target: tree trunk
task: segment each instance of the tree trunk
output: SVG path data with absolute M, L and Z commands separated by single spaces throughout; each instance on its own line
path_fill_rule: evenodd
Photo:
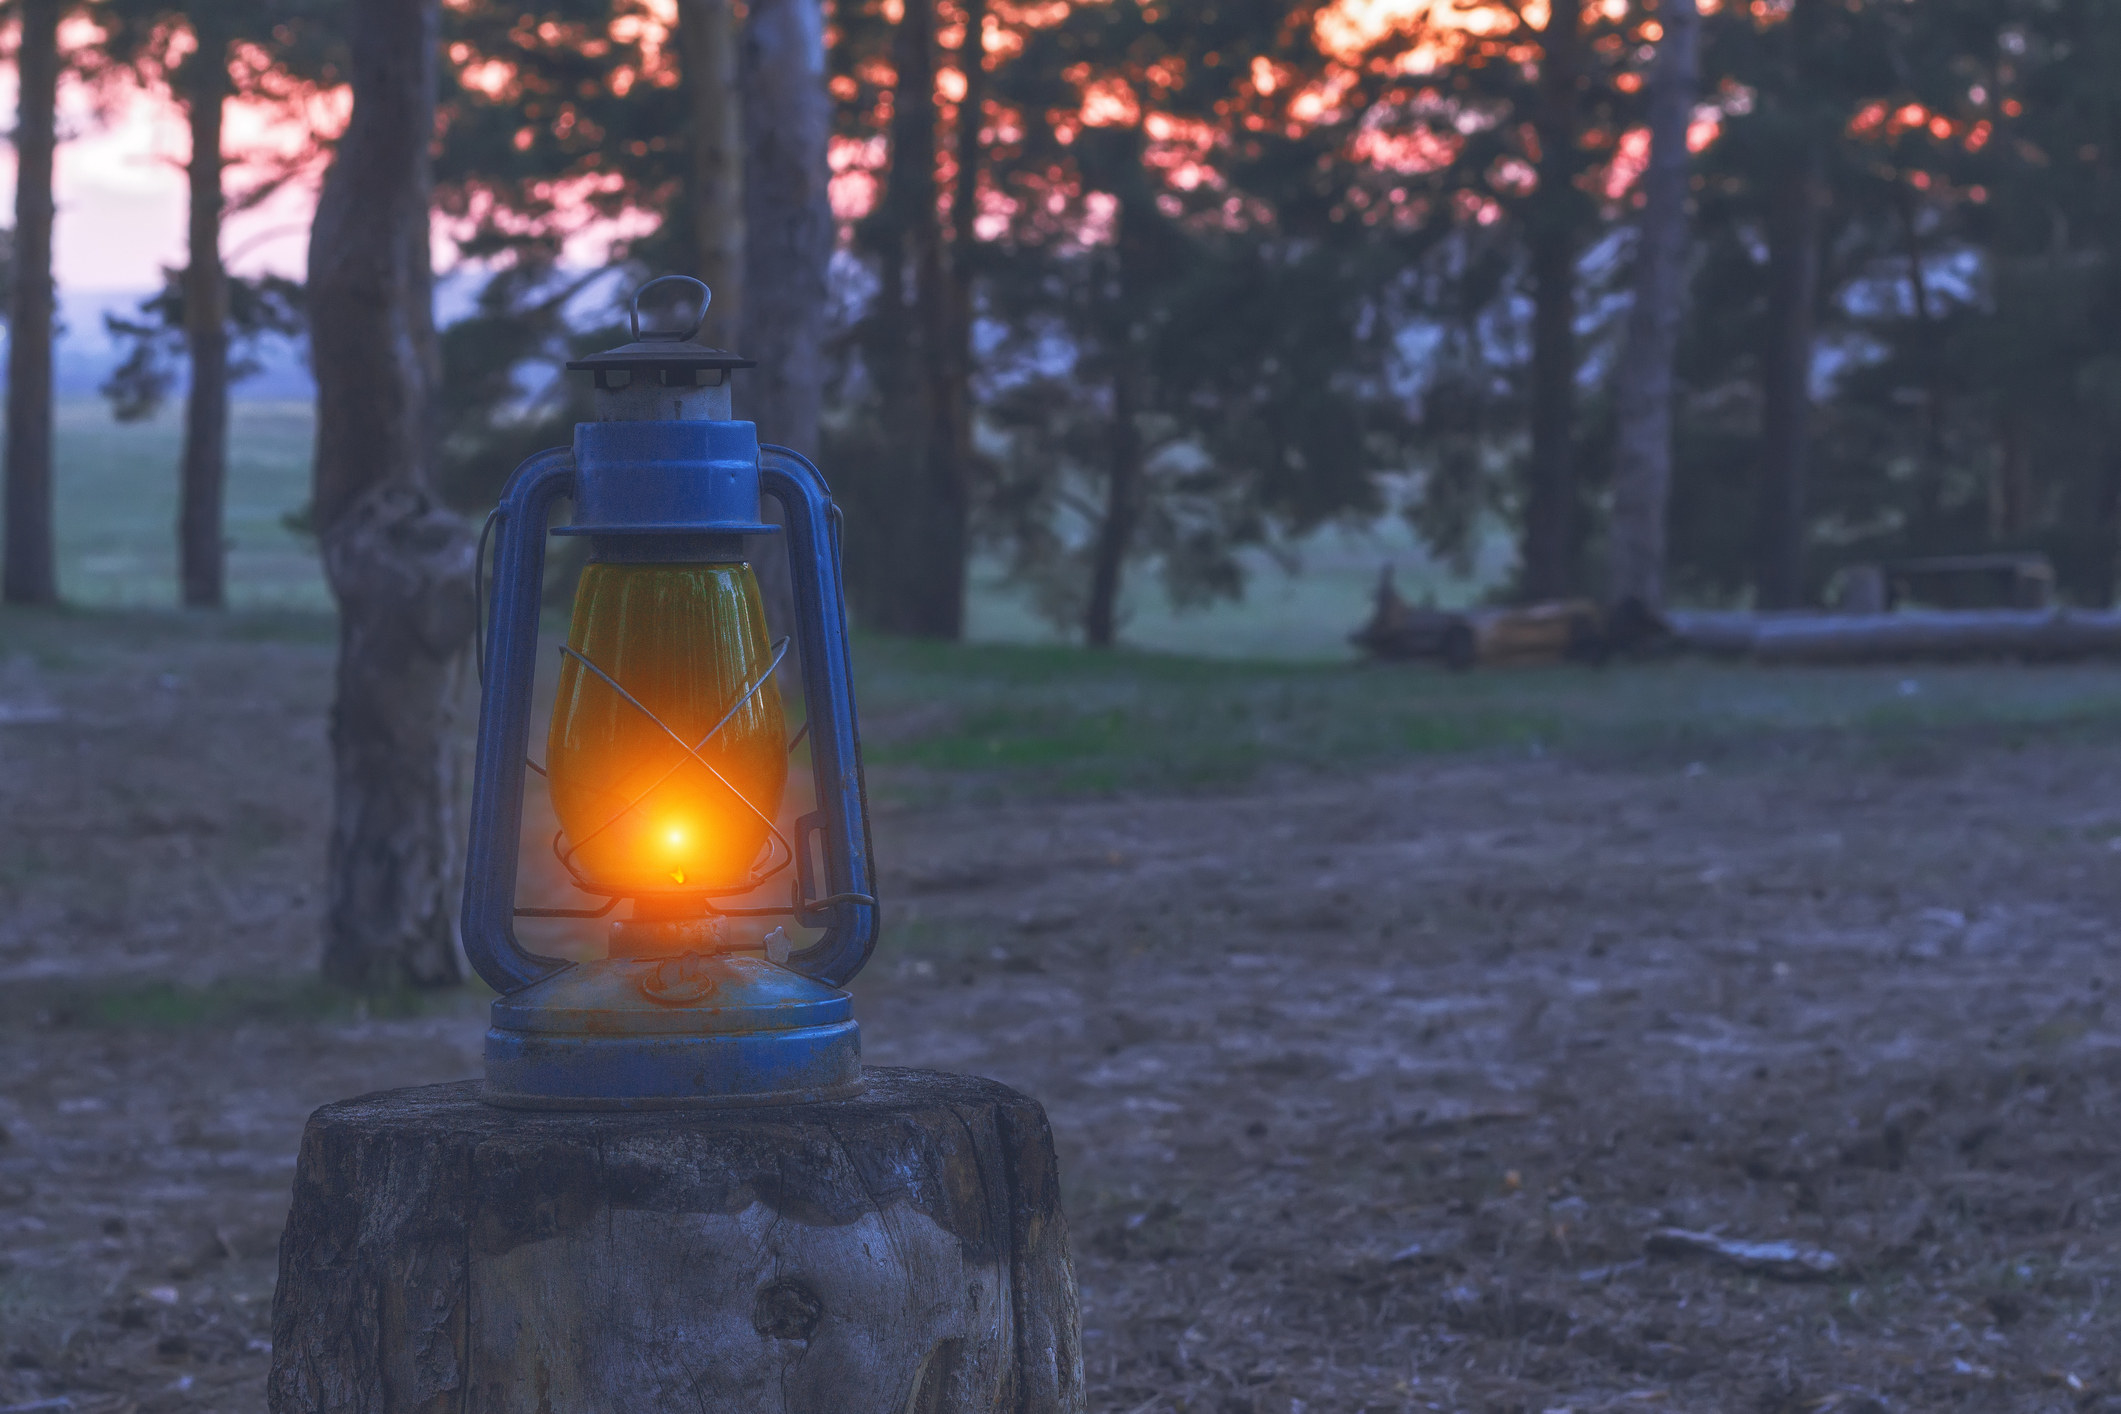
M 964 32 L 956 58 L 966 85 L 956 113 L 956 165 L 948 244 L 937 230 L 933 275 L 934 291 L 925 311 L 933 353 L 927 365 L 933 388 L 930 405 L 934 428 L 931 452 L 939 501 L 950 521 L 939 533 L 933 553 L 948 558 L 937 566 L 938 621 L 951 639 L 963 637 L 975 468 L 973 378 L 973 285 L 978 257 L 976 224 L 984 149 L 980 140 L 987 83 L 984 61 L 985 0 L 964 0 Z
M 924 105 L 901 97 L 907 68 L 927 64 L 921 38 L 925 31 L 916 18 L 922 3 L 907 5 L 893 33 L 892 61 L 902 80 L 895 88 L 883 187 L 876 208 L 859 232 L 877 258 L 878 290 L 870 312 L 864 351 L 866 370 L 876 389 L 886 430 L 898 438 L 892 452 L 907 459 L 906 479 L 911 482 L 921 449 L 904 442 L 925 420 L 907 418 L 905 410 L 921 392 L 921 381 L 915 374 L 919 354 L 907 297 L 908 249 L 918 209 L 934 202 L 933 168 L 909 157 L 920 146 L 924 125 L 918 121 Z M 891 498 L 898 515 L 894 527 L 911 519 L 910 483 L 905 494 Z M 887 620 L 899 617 L 899 594 L 876 606 Z M 931 157 L 933 137 L 931 110 L 925 129 Z
M 1999 415 L 1999 445 L 1988 488 L 1989 534 L 1994 542 L 2013 542 L 2025 534 L 2030 523 L 2033 497 L 2031 451 L 2025 429 L 2015 408 L 2007 402 Z
M 1698 16 L 1695 0 L 1663 0 L 1657 13 L 1664 28 L 1650 81 L 1649 118 L 1651 143 L 1637 243 L 1634 294 L 1616 392 L 1617 433 L 1610 535 L 1612 603 L 1633 600 L 1653 610 L 1664 600 L 1667 514 L 1672 462 L 1672 408 L 1675 359 L 1685 292 L 1689 166 L 1688 134 L 1696 95 Z
M 1768 346 L 1763 355 L 1763 445 L 1755 537 L 1756 604 L 1765 610 L 1799 607 L 1803 598 L 1804 480 L 1807 450 L 1814 316 L 1818 285 L 1820 220 L 1820 154 L 1816 142 L 1804 137 L 1772 179 L 1767 220 L 1769 276 Z
M 1946 449 L 1945 440 L 1946 391 L 1941 354 L 1945 347 L 1942 329 L 1933 326 L 1934 314 L 1920 230 L 1917 192 L 1911 187 L 1901 185 L 1896 194 L 1909 269 L 1909 286 L 1916 326 L 1922 333 L 1915 353 L 1922 367 L 1923 401 L 1923 456 L 1915 510 L 1908 528 L 1915 543 L 1927 541 L 1942 523 Z
M 825 71 L 824 22 L 817 0 L 751 0 L 742 32 L 739 63 L 743 145 L 744 296 L 738 351 L 758 360 L 758 368 L 737 375 L 738 407 L 758 426 L 760 439 L 815 458 L 819 450 L 829 263 L 837 232 L 829 200 L 829 146 L 832 112 Z M 794 637 L 794 599 L 784 544 L 768 544 L 755 563 L 773 634 Z M 786 682 L 800 681 L 793 646 L 782 673 Z M 779 504 L 768 501 L 767 514 L 778 520 Z
M 952 640 L 962 637 L 969 512 L 967 477 L 959 455 L 962 416 L 947 365 L 953 325 L 948 254 L 944 247 L 936 190 L 937 120 L 935 97 L 935 0 L 907 0 L 895 37 L 893 56 L 898 78 L 892 128 L 891 197 L 913 281 L 911 314 L 913 361 L 902 386 L 906 397 L 886 412 L 904 427 L 904 445 L 912 451 L 907 522 L 898 548 L 896 630 L 918 637 Z
M 2059 661 L 2121 657 L 2121 617 L 2109 612 L 2062 609 L 1979 609 L 1975 610 L 1903 611 L 1875 615 L 1803 614 L 1760 616 L 1752 633 L 1749 650 L 1759 663 L 1806 664 L 1992 660 Z
M 914 439 L 925 424 L 907 415 L 906 408 L 924 389 L 915 372 L 917 352 L 906 302 L 906 245 L 901 188 L 916 175 L 896 161 L 899 138 L 895 123 L 890 135 L 893 159 L 887 164 L 884 188 L 876 207 L 856 229 L 857 240 L 875 257 L 878 286 L 860 325 L 862 363 L 875 390 L 880 440 L 875 463 L 859 470 L 872 502 L 867 519 L 868 533 L 846 548 L 857 607 L 871 625 L 887 633 L 908 632 L 907 597 L 900 572 L 920 509 L 914 495 L 924 450 Z M 905 39 L 901 32 L 894 37 L 895 47 Z
M 276 1291 L 268 1404 L 274 1414 L 398 1414 L 452 1409 L 494 1414 L 616 1414 L 677 1408 L 771 1414 L 1080 1414 L 1085 1410 L 1078 1301 L 1049 1125 L 1038 1104 L 990 1080 L 875 1068 L 858 1097 L 825 1103 L 636 1113 L 507 1111 L 480 1103 L 475 1082 L 388 1092 L 321 1108 L 304 1131 Z
M 947 381 L 948 432 L 955 469 L 968 508 L 976 469 L 972 380 L 975 364 L 974 331 L 974 286 L 979 258 L 977 226 L 981 173 L 985 163 L 985 148 L 981 140 L 988 80 L 984 64 L 984 25 L 988 10 L 986 0 L 963 0 L 964 35 L 956 58 L 965 83 L 956 118 L 956 172 L 951 204 L 951 228 L 947 270 L 947 325 L 937 376 Z
M 714 293 L 700 336 L 712 347 L 729 347 L 740 333 L 745 292 L 744 162 L 741 131 L 736 26 L 732 0 L 679 0 L 678 36 L 690 117 L 688 201 L 698 275 Z
M 1132 544 L 1140 504 L 1143 454 L 1138 422 L 1140 369 L 1128 333 L 1122 333 L 1122 345 L 1115 358 L 1112 385 L 1113 406 L 1105 505 L 1093 551 L 1091 583 L 1085 622 L 1085 641 L 1091 648 L 1110 649 L 1115 643 L 1118 605 L 1126 561 Z
M 877 260 L 878 291 L 863 329 L 863 363 L 876 388 L 885 446 L 868 476 L 875 488 L 867 538 L 875 548 L 857 573 L 866 588 L 866 617 L 886 632 L 946 640 L 962 637 L 970 513 L 969 406 L 949 352 L 962 334 L 952 290 L 955 276 L 938 209 L 935 0 L 907 0 L 894 32 L 891 60 L 896 74 L 887 183 L 876 210 L 859 228 L 863 245 Z
M 2117 587 L 2121 587 L 2121 441 L 2110 426 L 2104 434 L 2100 457 L 2095 505 L 2096 549 L 2091 559 L 2090 594 L 2093 602 L 2110 609 L 2115 607 Z
M 1111 358 L 1112 413 L 1104 505 L 1092 551 L 1091 574 L 1084 626 L 1086 646 L 1109 650 L 1115 643 L 1121 589 L 1142 511 L 1145 454 L 1139 425 L 1147 376 L 1138 344 L 1135 314 L 1147 296 L 1146 243 L 1157 219 L 1148 188 L 1129 174 L 1121 176 L 1113 254 L 1110 307 L 1102 312 Z M 1137 160 L 1143 147 L 1139 129 L 1132 132 Z M 1108 288 L 1102 279 L 1093 278 L 1093 290 Z M 1139 160 L 1125 166 L 1141 171 Z
M 962 638 L 969 523 L 969 479 L 961 457 L 966 448 L 964 390 L 952 356 L 956 326 L 950 253 L 944 239 L 933 180 L 937 151 L 935 88 L 935 0 L 910 0 L 901 27 L 907 38 L 906 54 L 919 53 L 919 62 L 902 72 L 896 100 L 911 111 L 905 159 L 924 164 L 926 200 L 907 206 L 914 274 L 914 317 L 920 349 L 919 378 L 926 388 L 917 403 L 926 420 L 916 535 L 904 571 L 911 596 L 908 630 L 917 636 L 945 640 Z M 921 98 L 909 102 L 909 89 Z
M 966 85 L 959 104 L 956 131 L 956 172 L 952 206 L 953 265 L 964 332 L 970 337 L 970 288 L 977 237 L 976 224 L 979 211 L 979 183 L 985 155 L 982 133 L 988 79 L 984 62 L 984 27 L 989 8 L 985 0 L 963 0 L 964 34 L 956 59 Z
M 309 255 L 312 338 L 318 405 L 313 507 L 327 577 L 340 608 L 338 695 L 333 707 L 334 817 L 328 862 L 324 970 L 333 980 L 360 986 L 448 984 L 462 977 L 455 934 L 457 715 L 472 626 L 472 537 L 459 518 L 442 508 L 429 486 L 434 434 L 432 395 L 438 377 L 429 246 L 429 147 L 434 129 L 439 0 L 366 0 L 348 11 L 353 111 L 317 204 Z
M 14 284 L 10 309 L 5 464 L 5 602 L 48 606 L 58 600 L 53 509 L 53 381 L 54 293 L 52 280 L 53 164 L 56 135 L 56 93 L 59 65 L 57 34 L 61 0 L 21 0 L 18 62 L 19 114 L 15 139 L 17 166 Z
M 744 246 L 745 298 L 739 351 L 759 361 L 758 369 L 738 375 L 737 396 L 763 439 L 814 457 L 818 451 L 829 265 L 836 232 L 830 204 L 828 150 L 832 113 L 825 72 L 824 21 L 817 0 L 752 0 L 743 29 L 741 79 L 745 165 L 742 188 L 747 239 Z
M 190 371 L 181 472 L 178 534 L 179 574 L 183 602 L 188 607 L 219 608 L 225 605 L 224 487 L 226 482 L 229 405 L 228 287 L 220 253 L 223 206 L 222 128 L 229 87 L 225 39 L 201 17 L 194 25 L 198 47 L 179 75 L 190 128 L 189 193 L 189 262 L 184 278 L 184 315 Z
M 1555 3 L 1544 36 L 1540 81 L 1538 189 L 1532 204 L 1528 237 L 1534 306 L 1531 384 L 1531 440 L 1522 527 L 1520 592 L 1533 601 L 1561 598 L 1573 592 L 1578 579 L 1578 486 L 1573 444 L 1577 362 L 1575 326 L 1576 261 L 1581 199 L 1573 184 L 1581 162 L 1578 150 L 1578 84 L 1582 38 L 1580 4 Z

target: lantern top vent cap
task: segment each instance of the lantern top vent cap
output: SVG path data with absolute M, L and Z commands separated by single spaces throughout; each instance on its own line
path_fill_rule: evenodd
M 603 386 L 603 375 L 622 371 L 631 374 L 684 370 L 727 370 L 756 367 L 756 361 L 725 350 L 706 347 L 694 341 L 711 301 L 711 291 L 704 282 L 685 276 L 664 276 L 646 282 L 636 290 L 631 303 L 632 342 L 566 363 L 567 370 L 597 373 L 599 386 Z M 642 330 L 641 299 L 649 290 L 672 282 L 694 286 L 698 292 L 698 309 L 688 328 Z

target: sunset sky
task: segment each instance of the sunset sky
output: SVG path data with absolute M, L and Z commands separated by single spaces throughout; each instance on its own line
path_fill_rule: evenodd
M 90 93 L 69 84 L 61 103 L 62 142 L 56 159 L 57 217 L 55 264 L 58 283 L 68 291 L 152 289 L 160 284 L 162 266 L 181 264 L 185 257 L 185 184 L 180 165 L 189 147 L 181 117 L 163 100 L 135 94 L 116 98 L 101 114 Z M 257 210 L 232 218 L 225 248 L 236 268 L 249 274 L 268 269 L 295 275 L 302 271 L 311 191 L 289 191 Z M 229 147 L 236 151 L 264 136 L 257 113 L 233 112 Z M 12 148 L 0 143 L 0 197 L 11 221 L 14 181 Z M 12 66 L 0 70 L 0 109 L 11 123 L 16 101 Z
M 61 144 L 57 158 L 56 276 L 63 292 L 145 291 L 160 285 L 162 268 L 185 260 L 185 185 L 180 165 L 189 145 L 181 116 L 165 97 L 131 92 L 107 94 L 102 105 L 80 84 L 69 82 L 61 92 Z M 303 272 L 308 219 L 314 199 L 313 181 L 286 189 L 260 208 L 231 217 L 223 248 L 232 268 L 242 273 L 275 272 L 298 276 Z M 1369 41 L 1433 0 L 1342 0 L 1324 38 L 1342 44 Z M 283 142 L 292 125 L 260 108 L 232 105 L 225 146 L 232 157 Z M 11 220 L 14 166 L 12 149 L 0 141 L 0 220 Z M 0 66 L 0 119 L 11 125 L 16 103 L 13 66 Z M 237 165 L 229 174 L 232 193 L 256 177 Z

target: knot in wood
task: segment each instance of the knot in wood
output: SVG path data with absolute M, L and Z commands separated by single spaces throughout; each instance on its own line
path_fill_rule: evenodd
M 695 951 L 663 962 L 641 976 L 637 984 L 644 995 L 654 1001 L 674 1005 L 694 1002 L 713 992 L 719 984 L 708 968 L 708 959 Z
M 759 1334 L 774 1339 L 808 1341 L 818 1327 L 822 1312 L 822 1302 L 809 1287 L 794 1279 L 781 1278 L 760 1289 L 755 1302 L 753 1316 L 754 1327 Z

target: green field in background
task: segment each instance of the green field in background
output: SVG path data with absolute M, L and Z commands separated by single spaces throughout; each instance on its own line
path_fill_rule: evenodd
M 1785 668 L 1694 659 L 1453 672 L 1436 666 L 1234 661 L 1132 652 L 1096 654 L 1077 649 L 863 640 L 855 648 L 867 757 L 891 791 L 927 794 L 1147 792 L 1232 785 L 1278 769 L 1332 773 L 1405 759 L 1470 753 L 1568 756 L 1655 768 L 1758 770 L 1800 759 L 1847 755 L 1947 761 L 1973 739 L 2011 746 L 2063 739 L 2121 740 L 2121 665 L 2088 664 L 2029 667 L 2008 664 Z
M 61 597 L 84 606 L 141 608 L 171 605 L 176 597 L 175 525 L 182 409 L 173 404 L 151 421 L 119 424 L 101 400 L 62 400 L 56 418 L 55 494 Z M 226 524 L 229 547 L 228 588 L 232 606 L 258 608 L 323 608 L 329 603 L 312 542 L 288 529 L 283 518 L 306 505 L 312 452 L 313 412 L 308 404 L 244 402 L 233 409 Z
M 1345 636 L 1364 620 L 1380 566 L 1396 563 L 1402 592 L 1451 604 L 1469 602 L 1500 572 L 1493 563 L 1471 581 L 1452 578 L 1429 561 L 1404 525 L 1393 518 L 1373 528 L 1328 529 L 1294 546 L 1294 573 L 1261 552 L 1247 557 L 1252 579 L 1245 600 L 1181 614 L 1171 610 L 1149 572 L 1140 572 L 1124 603 L 1122 639 L 1139 648 L 1203 656 L 1342 661 L 1351 656 Z M 148 423 L 117 424 L 101 400 L 68 400 L 57 409 L 57 510 L 62 594 L 70 603 L 95 607 L 149 608 L 171 605 L 176 595 L 174 531 L 181 411 L 173 405 Z M 257 608 L 324 608 L 329 604 L 312 542 L 288 529 L 284 519 L 307 503 L 312 448 L 312 408 L 306 403 L 246 402 L 234 408 L 228 497 L 229 591 L 233 606 Z M 1051 644 L 1063 641 L 988 564 L 974 570 L 969 636 L 977 643 Z
M 1244 599 L 1178 612 L 1170 607 L 1151 570 L 1137 567 L 1123 597 L 1120 638 L 1132 647 L 1166 653 L 1261 660 L 1348 661 L 1355 656 L 1346 638 L 1367 619 L 1382 566 L 1394 565 L 1399 593 L 1413 601 L 1427 597 L 1448 608 L 1473 604 L 1507 573 L 1509 546 L 1498 538 L 1470 578 L 1454 576 L 1433 561 L 1400 518 L 1391 517 L 1371 526 L 1325 528 L 1290 546 L 1294 561 L 1286 566 L 1262 550 L 1242 554 L 1249 575 Z M 974 643 L 1053 645 L 1071 641 L 1033 612 L 1025 595 L 1000 581 L 993 567 L 975 566 L 967 636 Z
M 1882 758 L 1947 767 L 1971 744 L 2017 746 L 2067 740 L 2121 743 L 2121 665 L 1797 667 L 1691 660 L 1450 672 L 1439 667 L 1216 659 L 1127 650 L 1104 654 L 1071 647 L 935 644 L 857 636 L 854 653 L 866 761 L 879 800 L 920 801 L 1219 789 L 1281 771 L 1332 773 L 1469 754 L 1558 755 L 1630 768 L 1772 771 L 1800 759 Z M 73 609 L 52 613 L 0 610 L 0 665 L 17 658 L 60 677 L 144 653 L 180 672 L 192 653 L 219 640 L 306 648 L 277 660 L 287 673 L 328 675 L 333 624 L 321 611 L 256 611 L 219 615 Z M 289 688 L 311 701 L 329 689 L 314 679 Z
M 1318 534 L 1303 546 L 1300 573 L 1264 565 L 1245 604 L 1179 616 L 1139 584 L 1125 650 L 1102 654 L 1058 644 L 1012 591 L 976 574 L 972 644 L 940 645 L 858 636 L 855 652 L 868 759 L 884 796 L 1161 790 L 1233 784 L 1274 769 L 1341 770 L 1412 756 L 1492 751 L 1640 756 L 1745 766 L 1818 751 L 1943 751 L 1968 731 L 2017 741 L 2056 735 L 2121 735 L 2121 669 L 2109 665 L 1782 669 L 1698 661 L 1449 673 L 1435 668 L 1352 664 L 1344 636 L 1362 617 L 1380 560 L 1397 558 L 1403 591 L 1423 592 L 1422 562 L 1401 529 Z M 328 643 L 332 631 L 313 546 L 283 522 L 306 499 L 311 413 L 306 405 L 244 404 L 236 417 L 230 496 L 231 599 L 247 611 L 222 618 L 154 612 L 172 603 L 176 417 L 121 427 L 96 403 L 67 403 L 60 416 L 62 587 L 72 607 L 106 612 L 0 616 L 0 654 L 75 661 L 149 644 L 181 654 L 186 637 Z M 1434 579 L 1438 599 L 1464 601 L 1474 586 Z

